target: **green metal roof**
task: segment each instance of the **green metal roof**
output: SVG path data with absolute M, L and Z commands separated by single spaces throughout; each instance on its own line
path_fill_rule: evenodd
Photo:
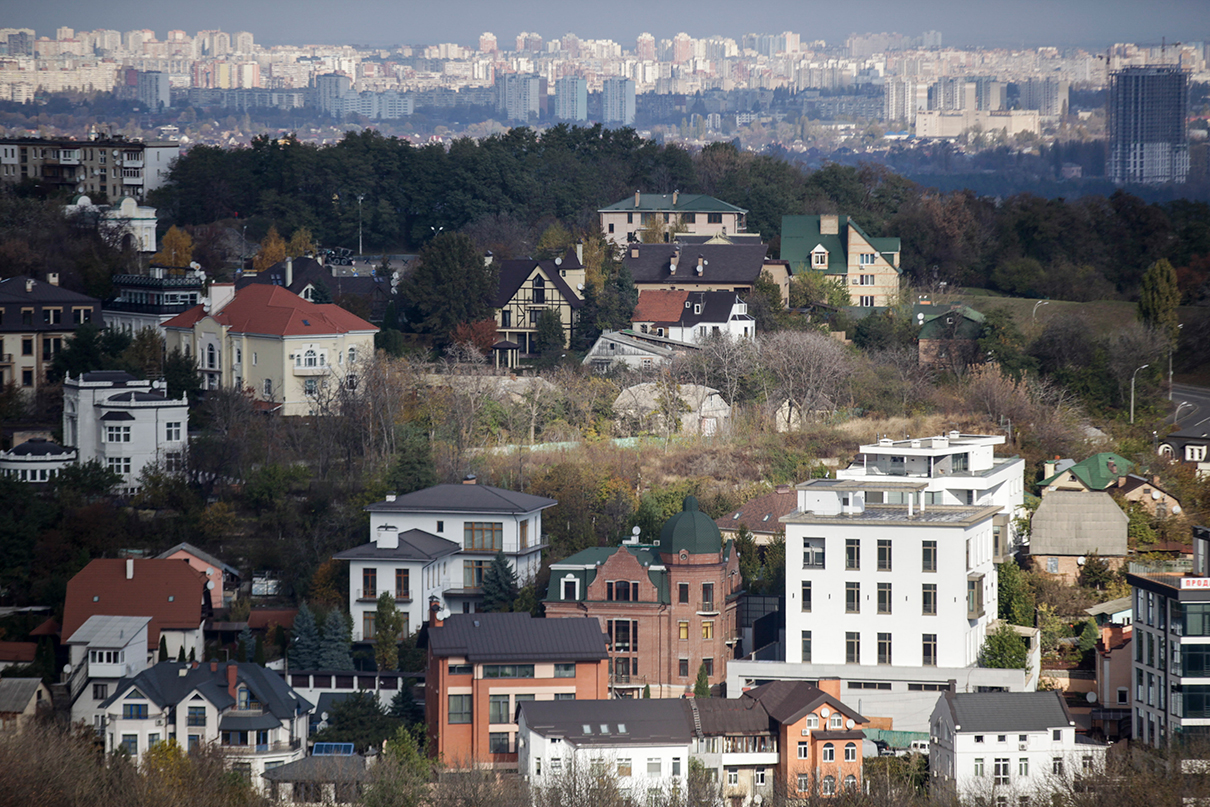
M 619 547 L 591 547 L 552 564 L 551 584 L 548 588 L 546 601 L 563 601 L 558 585 L 570 574 L 580 581 L 581 601 L 587 598 L 583 595 L 597 575 L 597 568 L 617 552 L 624 549 L 630 552 L 643 566 L 648 567 L 648 577 L 657 590 L 658 602 L 662 604 L 670 604 L 670 585 L 666 569 L 650 569 L 662 565 L 659 548 L 648 545 L 626 545 Z M 562 566 L 589 566 L 594 567 L 589 569 L 567 569 Z
M 894 262 L 888 255 L 902 251 L 900 238 L 872 238 L 847 215 L 838 215 L 838 234 L 820 234 L 820 215 L 788 215 L 782 217 L 782 226 L 780 259 L 788 261 L 793 271 L 797 271 L 801 268 L 812 268 L 811 254 L 820 245 L 828 252 L 828 266 L 823 272 L 829 275 L 848 274 L 848 258 L 847 254 L 848 234 L 846 228 L 851 227 L 877 252 L 883 254 L 893 266 Z
M 597 212 L 724 212 L 745 215 L 747 210 L 707 195 L 678 193 L 675 205 L 673 201 L 673 194 L 640 193 L 637 206 L 633 195 L 606 207 L 602 208 Z
M 1102 491 L 1116 484 L 1118 478 L 1132 472 L 1134 465 L 1131 461 L 1113 452 L 1103 452 L 1094 455 L 1066 469 L 1090 490 Z M 1043 487 L 1050 484 L 1065 472 L 1060 472 L 1040 482 Z
M 682 511 L 668 520 L 660 531 L 660 547 L 663 552 L 669 554 L 679 554 L 682 550 L 692 554 L 718 554 L 722 548 L 722 538 L 718 527 L 710 517 L 701 511 L 695 497 L 689 495 L 684 499 Z
M 963 304 L 959 304 L 939 311 L 934 306 L 917 306 L 917 312 L 926 314 L 917 338 L 924 339 L 977 339 L 980 335 L 985 318 L 981 313 Z M 957 322 L 950 321 L 959 318 Z M 934 313 L 925 313 L 930 310 Z

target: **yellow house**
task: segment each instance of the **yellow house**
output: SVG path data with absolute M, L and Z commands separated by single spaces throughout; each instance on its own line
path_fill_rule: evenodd
M 246 390 L 268 408 L 286 415 L 312 414 L 316 400 L 333 384 L 355 385 L 357 364 L 373 355 L 373 337 L 379 328 L 333 304 L 314 304 L 279 286 L 251 285 L 239 290 L 223 308 L 210 313 L 201 304 L 163 323 L 168 352 L 179 348 L 184 355 L 196 357 L 197 368 L 205 389 L 232 388 Z
M 569 249 L 565 256 L 549 260 L 538 260 L 527 258 L 501 261 L 499 291 L 492 305 L 496 310 L 497 329 L 500 340 L 517 343 L 521 354 L 532 354 L 534 350 L 533 341 L 537 331 L 538 318 L 543 309 L 552 309 L 558 312 L 563 328 L 565 346 L 569 344 L 578 320 L 578 313 L 583 304 L 583 285 L 585 281 L 585 270 L 575 251 Z
M 848 289 L 853 307 L 880 308 L 894 305 L 902 287 L 902 270 L 900 266 L 900 238 L 876 238 L 865 233 L 850 217 L 841 215 L 783 215 L 780 254 L 781 259 L 787 261 L 795 273 L 810 270 L 822 273 L 844 283 Z

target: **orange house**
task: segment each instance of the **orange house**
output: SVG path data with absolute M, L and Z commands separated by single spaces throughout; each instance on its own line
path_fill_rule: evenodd
M 526 701 L 591 700 L 608 698 L 608 665 L 605 634 L 595 618 L 535 619 L 526 613 L 471 613 L 438 618 L 435 603 L 431 606 L 427 640 L 426 719 L 430 753 L 448 763 L 508 769 L 517 767 L 517 717 L 519 704 Z
M 821 679 L 816 687 L 805 681 L 774 681 L 745 692 L 743 698 L 758 701 L 778 725 L 780 756 L 779 774 L 787 797 L 794 799 L 812 795 L 825 796 L 837 795 L 846 789 L 860 789 L 862 781 L 863 769 L 862 745 L 865 733 L 859 728 L 870 721 L 840 701 L 839 679 Z

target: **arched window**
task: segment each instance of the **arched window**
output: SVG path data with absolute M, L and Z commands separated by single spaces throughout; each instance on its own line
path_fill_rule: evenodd
M 821 790 L 821 795 L 830 796 L 835 794 L 835 787 L 836 781 L 833 776 L 826 776 L 823 780 Z
M 844 762 L 854 762 L 857 758 L 857 752 L 855 743 L 850 742 L 845 745 L 844 752 Z
M 347 352 L 348 358 L 348 362 L 351 364 L 355 363 L 357 355 L 356 347 L 350 347 Z
M 303 366 L 309 368 L 317 367 L 317 357 L 316 352 L 312 349 L 307 349 L 303 355 Z
M 212 369 L 217 367 L 217 352 L 214 344 L 207 345 L 207 366 Z
M 829 723 L 829 728 L 834 729 L 843 729 L 843 715 L 836 713 L 831 716 Z
M 318 355 L 318 363 L 320 367 L 326 366 L 326 353 L 320 352 Z
M 855 791 L 857 786 L 857 781 L 854 775 L 850 774 L 844 778 L 844 787 L 846 791 Z
M 833 743 L 825 743 L 822 750 L 822 762 L 835 762 L 835 749 Z

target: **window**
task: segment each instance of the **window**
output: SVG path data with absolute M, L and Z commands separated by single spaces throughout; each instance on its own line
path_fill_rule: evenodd
M 473 672 L 473 664 L 448 664 L 448 675 L 471 675 Z
M 812 631 L 801 631 L 801 637 L 802 663 L 811 663 L 812 657 Z
M 708 640 L 713 639 L 714 631 L 714 622 L 711 620 L 706 620 L 702 622 L 702 639 Z
M 713 583 L 702 583 L 702 596 L 701 611 L 714 611 L 714 587 Z
M 835 748 L 833 743 L 829 743 L 825 743 L 822 749 L 822 762 L 835 762 Z
M 122 475 L 129 475 L 132 469 L 131 462 L 131 458 L 127 457 L 107 457 L 107 467 L 109 471 Z
M 273 385 L 271 379 L 265 379 L 263 382 L 263 394 L 266 398 L 271 399 L 273 394 Z
M 131 426 L 106 426 L 106 442 L 111 443 L 127 443 L 131 442 Z
M 519 524 L 519 542 L 521 548 L 528 548 L 529 544 L 529 519 L 524 519 Z
M 812 609 L 812 590 L 810 581 L 803 581 L 801 586 L 802 596 L 802 604 L 801 608 L 803 612 L 810 612 Z
M 825 547 L 823 538 L 804 538 L 803 559 L 803 568 L 817 568 L 821 569 L 825 568 L 825 556 L 824 551 Z
M 678 586 L 678 602 L 681 604 L 689 604 L 689 583 L 680 583 Z
M 828 258 L 828 253 L 823 250 L 812 253 L 812 266 L 816 268 L 823 268 L 827 266 Z
M 1018 765 L 1018 775 L 1022 777 L 1029 777 L 1029 758 L 1019 758 Z
M 448 695 L 448 707 L 449 717 L 448 722 L 451 724 L 468 724 L 472 722 L 472 695 L 468 694 L 463 694 L 453 695 Z
M 689 636 L 689 621 L 680 621 L 678 624 L 678 632 L 680 640 L 688 640 Z
M 892 587 L 890 583 L 877 583 L 877 612 L 880 614 L 890 614 L 892 611 Z
M 181 440 L 181 422 L 166 422 L 166 440 L 169 442 L 176 442 Z
M 1058 558 L 1054 557 L 1047 558 L 1047 572 L 1053 574 L 1058 574 L 1059 570 Z
M 27 387 L 32 387 L 34 382 L 33 370 L 29 369 L 24 369 L 22 372 L 22 386 Z
M 845 609 L 846 613 L 860 613 L 860 582 L 847 582 L 845 585 Z
M 555 663 L 554 677 L 559 678 L 576 678 L 576 667 L 575 663 Z
M 846 632 L 846 663 L 860 663 L 860 634 L 857 632 Z
M 510 696 L 506 694 L 502 695 L 489 695 L 489 723 L 495 724 L 510 723 Z
M 509 664 L 507 665 L 483 665 L 483 678 L 534 678 L 534 665 L 530 664 Z
M 871 274 L 861 274 L 859 277 L 859 285 L 864 286 L 871 286 L 875 285 L 875 275 Z
M 120 745 L 121 749 L 131 756 L 136 756 L 138 753 L 138 738 L 136 734 L 124 734 Z
M 680 658 L 678 661 L 678 675 L 683 678 L 687 678 L 689 674 L 689 660 L 686 658 Z
M 860 539 L 846 539 L 845 546 L 845 570 L 860 570 Z
M 937 572 L 937 541 L 922 541 L 922 572 Z
M 464 560 L 464 580 L 463 584 L 465 588 L 481 588 L 483 583 L 483 576 L 490 565 L 490 561 L 478 560 Z
M 512 327 L 511 318 L 512 311 L 504 310 L 501 313 L 501 328 L 506 329 Z
M 813 713 L 806 716 L 806 728 L 811 729 L 815 729 L 819 727 L 819 716 Z
M 858 303 L 859 307 L 873 307 L 875 304 L 875 299 L 873 295 L 861 295 L 858 299 Z
M 108 696 L 108 684 L 93 684 L 93 699 L 98 701 L 105 700 Z
M 937 666 L 937 634 L 924 634 L 922 638 L 922 662 L 923 666 Z
M 707 213 L 707 223 L 712 224 L 722 224 L 722 213 Z
M 1009 767 L 1009 758 L 995 758 L 994 762 L 993 781 L 993 785 L 1008 785 L 1010 780 Z
M 754 783 L 757 787 L 766 785 L 766 770 L 763 768 L 757 768 L 755 771 Z
M 732 767 L 726 769 L 726 781 L 727 785 L 734 786 L 738 785 L 739 781 L 738 770 Z
M 510 747 L 510 734 L 507 732 L 491 732 L 489 735 L 489 753 L 494 754 L 505 754 L 509 753 Z
M 410 599 L 410 573 L 408 569 L 398 567 L 395 571 L 395 589 L 394 596 L 396 600 L 403 600 Z
M 799 742 L 797 748 L 797 759 L 809 759 L 810 753 L 810 746 L 809 742 Z
M 855 743 L 849 742 L 851 743 L 846 743 L 844 750 L 844 762 L 855 762 L 857 759 L 857 749 Z
M 188 706 L 187 725 L 191 727 L 202 727 L 206 726 L 206 710 L 204 706 Z
M 319 386 L 318 379 L 312 378 L 307 378 L 304 382 L 304 393 L 308 396 L 314 396 L 318 394 Z
M 1060 757 L 1054 757 L 1052 760 L 1052 775 L 1063 775 L 1063 759 Z
M 127 703 L 123 705 L 123 719 L 137 719 L 142 720 L 148 718 L 148 705 L 144 703 Z
M 702 664 L 708 677 L 712 677 L 714 675 L 714 671 L 713 658 L 709 657 L 702 660 Z
M 880 571 L 892 571 L 892 548 L 890 540 L 880 539 L 877 543 L 878 562 L 877 569 Z
M 800 773 L 797 776 L 797 788 L 799 792 L 807 792 L 810 788 L 810 774 Z
M 892 641 L 890 633 L 877 633 L 877 655 L 879 664 L 892 664 Z
M 368 568 L 363 570 L 363 588 L 361 595 L 361 599 L 375 599 L 378 595 L 376 582 L 377 570 L 374 568 Z
M 859 265 L 864 266 L 869 266 L 875 264 L 875 254 L 871 253 L 861 253 L 859 256 Z
M 922 589 L 922 613 L 925 615 L 937 615 L 937 588 L 936 584 L 923 584 Z
M 619 777 L 628 777 L 632 776 L 632 761 L 628 758 L 619 758 L 617 762 L 616 772 Z
M 649 778 L 660 778 L 662 774 L 662 769 L 661 760 L 658 758 L 649 758 L 647 762 L 647 773 Z
M 362 636 L 363 640 L 370 640 L 374 638 L 376 633 L 376 612 L 371 611 L 363 613 L 363 617 Z
M 33 356 L 34 352 L 34 340 L 31 338 L 22 338 L 22 355 L 29 356 Z
M 464 522 L 464 549 L 471 550 L 493 551 L 493 552 L 502 550 L 502 542 L 503 524 L 499 522 Z
M 984 758 L 974 758 L 973 775 L 979 777 L 984 776 Z
M 984 611 L 982 577 L 976 579 L 967 581 L 967 602 L 968 618 L 975 618 L 982 617 Z

